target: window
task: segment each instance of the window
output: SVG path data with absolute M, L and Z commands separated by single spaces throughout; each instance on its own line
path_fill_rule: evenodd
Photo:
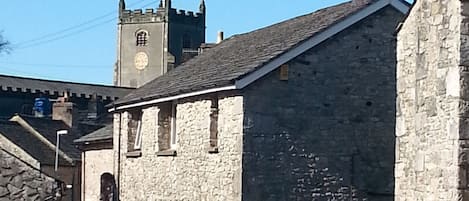
M 217 153 L 218 151 L 218 118 L 219 112 L 218 97 L 214 97 L 211 101 L 210 116 L 210 143 L 209 152 L 212 153 Z
M 177 142 L 176 119 L 176 108 L 177 104 L 169 102 L 170 103 L 164 103 L 159 106 L 160 110 L 158 116 L 158 139 L 159 151 L 158 155 L 174 155 L 175 153 L 174 151 L 177 147 Z M 169 150 L 173 150 L 169 152 L 164 152 Z
M 145 31 L 139 31 L 136 35 L 136 45 L 139 46 L 145 46 L 147 45 L 148 37 L 148 33 Z
M 129 111 L 130 115 L 128 123 L 128 144 L 127 142 L 128 148 L 128 152 L 132 152 L 137 151 L 141 149 L 142 139 L 142 131 L 141 133 L 142 127 L 142 123 L 141 118 L 142 120 L 142 114 L 141 110 L 136 110 L 132 111 Z
M 176 124 L 176 104 L 172 104 L 171 109 L 171 135 L 170 139 L 171 143 L 171 148 L 174 149 L 175 149 L 177 145 L 177 141 Z
M 141 135 L 142 131 L 141 133 L 142 122 L 143 121 L 139 120 L 137 122 L 137 131 L 136 131 L 137 133 L 135 138 L 134 149 L 136 150 L 140 150 L 141 148 L 142 141 L 141 138 L 142 138 Z

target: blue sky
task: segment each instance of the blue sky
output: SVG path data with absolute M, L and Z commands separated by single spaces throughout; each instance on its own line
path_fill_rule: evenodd
M 68 81 L 103 84 L 112 84 L 113 68 L 116 56 L 116 46 L 117 10 L 118 0 L 103 0 L 95 1 L 87 0 L 75 1 L 53 0 L 15 0 L 2 2 L 2 7 L 0 28 L 3 32 L 4 37 L 12 43 L 13 51 L 9 54 L 0 54 L 0 74 Z M 206 0 L 207 8 L 207 42 L 212 42 L 216 40 L 216 34 L 218 30 L 223 30 L 226 37 L 236 34 L 250 31 L 303 14 L 309 13 L 321 8 L 340 3 L 345 0 L 296 0 L 292 1 L 274 0 Z M 173 0 L 173 8 L 189 10 L 198 10 L 199 0 Z M 151 0 L 126 0 L 128 7 L 135 8 L 144 8 L 157 7 L 159 1 Z M 75 29 L 70 28 L 82 25 Z

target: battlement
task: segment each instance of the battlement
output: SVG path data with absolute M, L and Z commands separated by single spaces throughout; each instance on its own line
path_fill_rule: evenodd
M 200 23 L 204 23 L 204 19 L 205 17 L 203 13 L 190 11 L 173 9 L 169 9 L 169 15 L 167 15 L 167 11 L 163 8 L 153 9 L 154 8 L 149 8 L 144 10 L 140 9 L 130 10 L 124 10 L 121 14 L 120 18 L 122 23 L 131 23 L 154 22 L 162 22 L 169 17 L 176 22 L 189 23 L 191 24 L 196 23 L 196 24 Z
M 180 9 L 179 10 L 173 9 L 170 10 L 175 11 L 176 15 L 181 16 L 196 18 L 203 17 L 203 14 L 199 12 L 188 11 Z
M 140 9 L 132 10 L 124 10 L 121 14 L 120 19 L 122 23 L 132 23 L 153 22 L 162 22 L 164 21 L 166 16 L 164 10 L 158 9 L 149 8 L 144 10 Z
M 172 22 L 177 22 L 187 24 L 198 24 L 202 23 L 205 24 L 205 16 L 203 13 L 190 11 L 182 10 L 170 9 L 169 12 L 169 18 L 170 18 Z

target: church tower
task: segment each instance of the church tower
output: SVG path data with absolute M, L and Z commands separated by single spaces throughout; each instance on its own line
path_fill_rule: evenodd
M 189 11 L 177 10 L 171 7 L 171 0 L 161 0 L 157 9 L 147 9 L 127 10 L 126 5 L 124 0 L 120 0 L 119 5 L 118 39 L 117 50 L 117 60 L 115 68 L 114 81 L 114 86 L 129 87 L 139 87 L 172 69 L 181 63 L 197 54 L 199 46 L 205 42 L 205 25 L 206 9 L 204 0 L 201 1 L 198 13 Z

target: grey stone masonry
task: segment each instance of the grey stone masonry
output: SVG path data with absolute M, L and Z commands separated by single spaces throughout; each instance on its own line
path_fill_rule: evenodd
M 393 169 L 394 163 L 395 74 L 395 29 L 404 16 L 390 5 L 287 63 L 288 67 L 288 80 L 281 79 L 279 69 L 258 80 L 243 91 L 245 116 L 244 122 L 243 171 L 243 200 L 249 201 L 254 200 L 272 201 L 289 200 L 308 200 L 327 201 L 331 200 L 378 201 L 393 201 L 394 181 Z
M 396 144 L 396 160 L 395 169 L 396 185 L 395 192 L 397 201 L 426 201 L 430 200 L 465 201 L 469 200 L 468 172 L 469 168 L 469 78 L 469 43 L 469 5 L 468 1 L 446 0 L 424 1 L 417 1 L 398 34 L 397 57 L 398 61 L 397 70 L 397 95 Z
M 197 51 L 201 44 L 205 43 L 205 27 L 206 17 L 205 10 L 198 12 L 179 10 L 171 8 L 160 7 L 156 9 L 148 8 L 150 9 L 125 10 L 122 6 L 119 15 L 117 54 L 117 63 L 115 67 L 114 82 L 115 86 L 122 86 L 139 87 L 171 70 L 176 66 L 182 63 L 183 59 L 183 52 L 186 50 L 193 50 Z M 137 45 L 137 36 L 140 31 L 146 33 L 145 44 Z M 137 68 L 136 60 L 144 60 L 144 65 Z M 137 58 L 137 53 L 147 55 L 141 59 Z
M 241 170 L 243 115 L 243 97 L 234 95 L 228 96 L 220 96 L 219 105 L 218 148 L 220 153 L 210 153 L 210 121 L 211 99 L 199 98 L 179 100 L 176 107 L 177 113 L 175 119 L 177 137 L 176 146 L 164 146 L 160 143 L 162 134 L 158 124 L 161 104 L 149 107 L 143 108 L 142 125 L 141 129 L 142 139 L 141 150 L 127 153 L 129 112 L 116 113 L 114 123 L 114 148 L 115 168 L 114 173 L 119 185 L 119 199 L 127 201 L 156 200 L 160 201 L 193 200 L 202 201 L 241 200 Z
M 0 201 L 23 201 L 25 200 L 30 201 L 55 200 L 56 193 L 56 189 L 59 185 L 54 178 L 48 176 L 33 168 L 17 158 L 1 149 L 0 150 Z

